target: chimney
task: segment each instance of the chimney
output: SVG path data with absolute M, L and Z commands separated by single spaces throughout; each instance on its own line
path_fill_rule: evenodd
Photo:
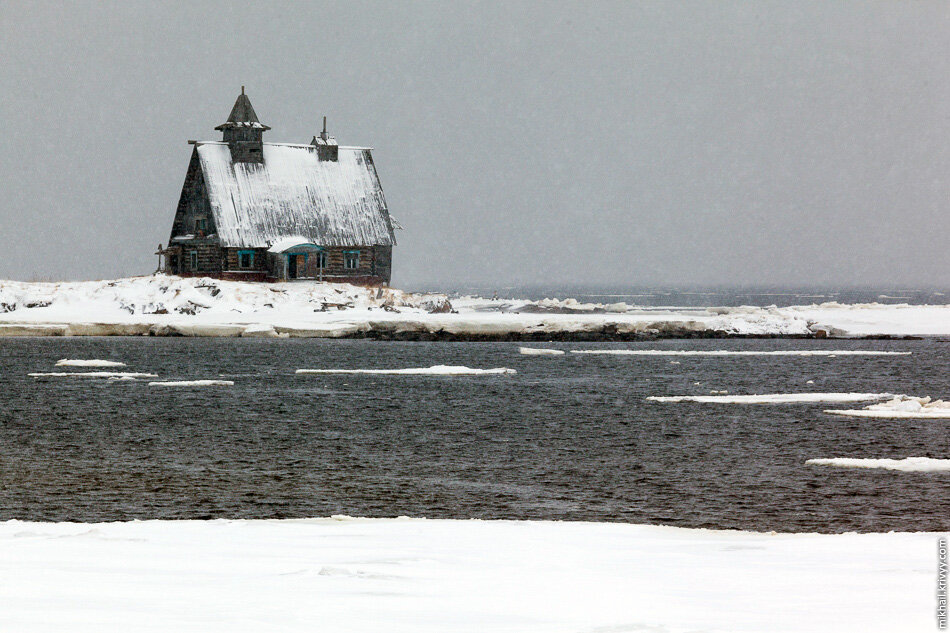
M 329 135 L 327 131 L 327 117 L 323 116 L 323 129 L 319 136 L 314 136 L 311 145 L 316 146 L 318 157 L 319 161 L 329 161 L 338 162 L 338 145 L 336 139 Z

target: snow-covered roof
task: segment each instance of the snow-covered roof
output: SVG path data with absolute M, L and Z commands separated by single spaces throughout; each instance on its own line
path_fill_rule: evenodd
M 303 245 L 307 245 L 311 244 L 310 240 L 301 236 L 293 236 L 279 240 L 271 245 L 268 251 L 272 253 L 282 253 L 289 249 Z
M 374 245 L 395 245 L 395 237 L 380 183 L 368 149 L 339 147 L 338 161 L 319 161 L 316 146 L 263 143 L 263 163 L 233 162 L 228 144 L 221 142 L 198 142 L 196 147 L 209 198 L 216 228 L 222 247 L 268 248 L 284 238 L 293 238 L 323 246 Z

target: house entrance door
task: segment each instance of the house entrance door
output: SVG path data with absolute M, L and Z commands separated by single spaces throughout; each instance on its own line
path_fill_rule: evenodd
M 295 279 L 307 277 L 307 270 L 306 266 L 307 258 L 307 253 L 289 253 L 286 255 L 287 259 L 287 275 L 288 279 Z

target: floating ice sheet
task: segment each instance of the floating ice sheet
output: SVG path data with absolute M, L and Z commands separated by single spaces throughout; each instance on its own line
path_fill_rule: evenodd
M 72 378 L 79 377 L 102 378 L 158 378 L 157 374 L 146 373 L 128 372 L 100 371 L 93 371 L 91 372 L 36 372 L 27 374 L 32 377 L 63 377 Z
M 543 348 L 537 348 L 519 347 L 519 353 L 523 355 L 563 355 L 566 353 L 562 350 Z
M 868 350 L 721 350 L 645 350 L 623 349 L 607 349 L 605 350 L 570 350 L 575 354 L 618 355 L 655 356 L 826 356 L 830 357 L 841 356 L 869 356 L 892 355 L 910 355 L 912 352 L 903 352 Z
M 939 400 L 933 400 L 929 397 L 918 397 L 903 395 L 899 395 L 888 401 L 868 406 L 863 409 L 853 410 L 826 410 L 825 413 L 853 417 L 903 419 L 950 419 L 950 402 Z
M 185 387 L 221 386 L 232 386 L 235 382 L 227 380 L 191 380 L 189 381 L 157 381 L 149 382 L 149 386 Z
M 909 457 L 902 459 L 878 459 L 844 458 L 809 459 L 804 463 L 811 465 L 833 466 L 847 468 L 882 469 L 909 472 L 925 472 L 950 471 L 950 459 L 938 459 L 923 457 Z
M 777 394 L 723 395 L 681 396 L 652 396 L 645 398 L 650 401 L 669 403 L 689 402 L 731 404 L 778 404 L 824 402 L 853 402 L 879 400 L 892 397 L 893 394 L 885 393 L 781 393 Z
M 98 359 L 62 359 L 56 362 L 57 367 L 65 366 L 80 367 L 123 367 L 127 365 L 121 362 Z
M 418 375 L 473 375 L 496 374 L 513 374 L 517 372 L 513 369 L 507 368 L 480 369 L 463 366 L 436 365 L 426 368 L 382 369 L 297 369 L 296 374 L 395 374 Z

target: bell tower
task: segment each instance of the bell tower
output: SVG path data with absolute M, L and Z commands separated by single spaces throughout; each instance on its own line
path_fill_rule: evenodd
M 263 143 L 262 138 L 263 132 L 272 129 L 260 122 L 242 85 L 241 93 L 237 98 L 226 122 L 214 128 L 223 132 L 223 141 L 229 144 L 233 162 L 263 163 Z

